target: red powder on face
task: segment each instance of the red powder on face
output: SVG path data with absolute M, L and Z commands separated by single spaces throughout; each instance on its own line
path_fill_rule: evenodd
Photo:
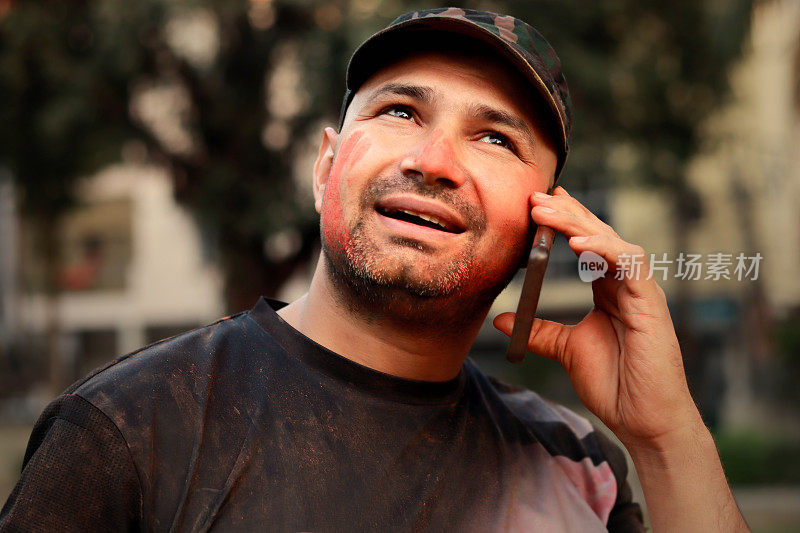
M 350 250 L 353 245 L 353 237 L 345 222 L 340 193 L 340 181 L 345 170 L 350 168 L 362 158 L 369 148 L 371 143 L 365 139 L 362 143 L 363 132 L 357 131 L 343 141 L 333 163 L 324 192 L 322 218 L 322 225 L 326 241 L 329 246 L 345 251 Z

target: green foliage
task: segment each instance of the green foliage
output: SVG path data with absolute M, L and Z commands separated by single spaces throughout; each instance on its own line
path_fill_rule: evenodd
M 715 439 L 725 471 L 731 484 L 738 485 L 779 484 L 794 485 L 800 483 L 800 441 L 790 439 L 784 436 L 778 437 L 752 431 L 739 431 L 715 435 Z

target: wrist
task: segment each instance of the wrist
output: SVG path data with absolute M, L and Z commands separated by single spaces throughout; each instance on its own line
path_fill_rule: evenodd
M 670 467 L 669 463 L 678 460 L 685 461 L 692 456 L 696 457 L 703 452 L 711 450 L 716 456 L 716 447 L 710 433 L 698 413 L 684 424 L 671 431 L 655 436 L 620 439 L 631 455 L 632 459 L 646 461 L 654 466 L 664 463 L 664 467 Z

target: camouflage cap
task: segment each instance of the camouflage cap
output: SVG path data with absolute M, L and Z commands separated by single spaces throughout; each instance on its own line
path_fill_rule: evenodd
M 531 83 L 535 96 L 552 115 L 545 117 L 553 126 L 558 158 L 555 178 L 559 176 L 567 156 L 571 126 L 570 98 L 566 81 L 561 70 L 561 63 L 553 48 L 538 31 L 528 24 L 511 16 L 482 11 L 450 7 L 416 11 L 402 15 L 384 29 L 374 34 L 358 47 L 350 59 L 347 70 L 347 89 L 342 107 L 339 126 L 343 125 L 345 114 L 354 94 L 363 82 L 386 62 L 377 60 L 389 50 L 392 39 L 401 33 L 416 32 L 415 39 L 423 35 L 435 35 L 445 33 L 462 35 L 484 44 L 506 59 L 509 65 Z

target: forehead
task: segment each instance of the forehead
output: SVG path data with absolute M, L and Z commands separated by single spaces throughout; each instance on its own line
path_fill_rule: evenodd
M 454 84 L 461 86 L 471 87 L 483 98 L 491 96 L 503 101 L 508 105 L 519 108 L 521 112 L 532 112 L 530 99 L 525 95 L 526 82 L 520 75 L 488 54 L 450 50 L 446 51 L 427 51 L 410 53 L 386 64 L 377 70 L 364 82 L 356 93 L 356 98 L 387 82 L 402 79 L 417 84 Z

